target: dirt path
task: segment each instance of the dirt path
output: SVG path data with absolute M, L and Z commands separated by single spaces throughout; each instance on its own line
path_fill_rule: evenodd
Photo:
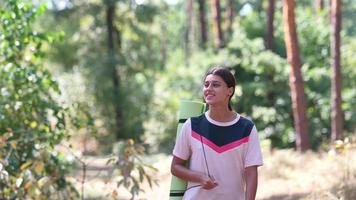
M 346 200 L 356 199 L 355 183 L 356 177 L 356 156 L 351 156 L 354 151 L 347 154 L 336 156 L 329 155 L 326 153 L 321 154 L 313 153 L 299 154 L 291 150 L 279 150 L 272 153 L 268 152 L 264 152 L 264 166 L 259 169 L 259 186 L 256 200 L 297 200 L 301 199 L 308 200 L 333 200 L 342 198 Z M 107 159 L 103 158 L 93 157 L 87 159 L 88 167 L 86 181 L 84 185 L 85 199 L 111 199 L 130 200 L 130 193 L 123 188 L 117 189 L 115 180 L 107 181 L 108 169 L 104 167 Z M 163 154 L 149 156 L 150 161 L 159 171 L 153 176 L 159 180 L 159 186 L 154 186 L 151 190 L 146 182 L 142 185 L 146 193 L 141 193 L 137 199 L 144 200 L 168 200 L 171 177 L 169 170 L 170 168 L 171 157 Z M 82 171 L 77 171 L 76 178 L 77 188 L 81 188 L 81 177 Z

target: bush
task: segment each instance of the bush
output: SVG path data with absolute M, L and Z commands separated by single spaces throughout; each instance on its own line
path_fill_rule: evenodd
M 27 3 L 17 0 L 8 0 L 0 9 L 0 103 L 1 107 L 0 114 L 0 195 L 0 199 L 23 199 L 27 198 L 40 199 L 70 199 L 78 196 L 74 188 L 66 181 L 65 176 L 68 170 L 59 153 L 54 150 L 54 146 L 66 138 L 65 127 L 66 110 L 54 100 L 53 95 L 61 93 L 58 86 L 50 74 L 40 63 L 44 55 L 40 48 L 44 42 L 54 40 L 53 36 L 36 32 L 31 26 L 37 16 L 45 10 L 45 6 L 34 7 L 31 3 Z

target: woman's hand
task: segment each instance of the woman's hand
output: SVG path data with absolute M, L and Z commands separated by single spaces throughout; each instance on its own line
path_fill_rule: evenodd
M 218 184 L 214 179 L 209 177 L 205 175 L 203 175 L 202 174 L 200 183 L 203 189 L 209 190 L 215 188 L 217 185 L 218 187 Z

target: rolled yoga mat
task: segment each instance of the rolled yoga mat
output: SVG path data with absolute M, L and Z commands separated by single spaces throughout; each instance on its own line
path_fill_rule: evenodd
M 180 102 L 179 118 L 178 122 L 178 126 L 176 136 L 177 138 L 180 133 L 182 126 L 184 123 L 188 118 L 201 115 L 205 110 L 205 104 L 201 102 L 195 101 L 187 101 L 185 100 Z M 169 200 L 181 200 L 187 187 L 187 182 L 172 175 L 172 177 L 170 189 L 170 196 Z

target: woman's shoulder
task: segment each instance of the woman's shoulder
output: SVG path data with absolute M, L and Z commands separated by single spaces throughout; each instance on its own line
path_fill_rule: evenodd
M 242 123 L 246 125 L 253 126 L 255 125 L 252 119 L 250 118 L 252 117 L 246 116 L 242 114 L 237 113 L 239 120 L 238 118 L 238 123 Z
M 189 118 L 191 122 L 192 121 L 201 120 L 205 118 L 205 113 L 202 113 L 202 114 L 195 116 L 193 116 Z

